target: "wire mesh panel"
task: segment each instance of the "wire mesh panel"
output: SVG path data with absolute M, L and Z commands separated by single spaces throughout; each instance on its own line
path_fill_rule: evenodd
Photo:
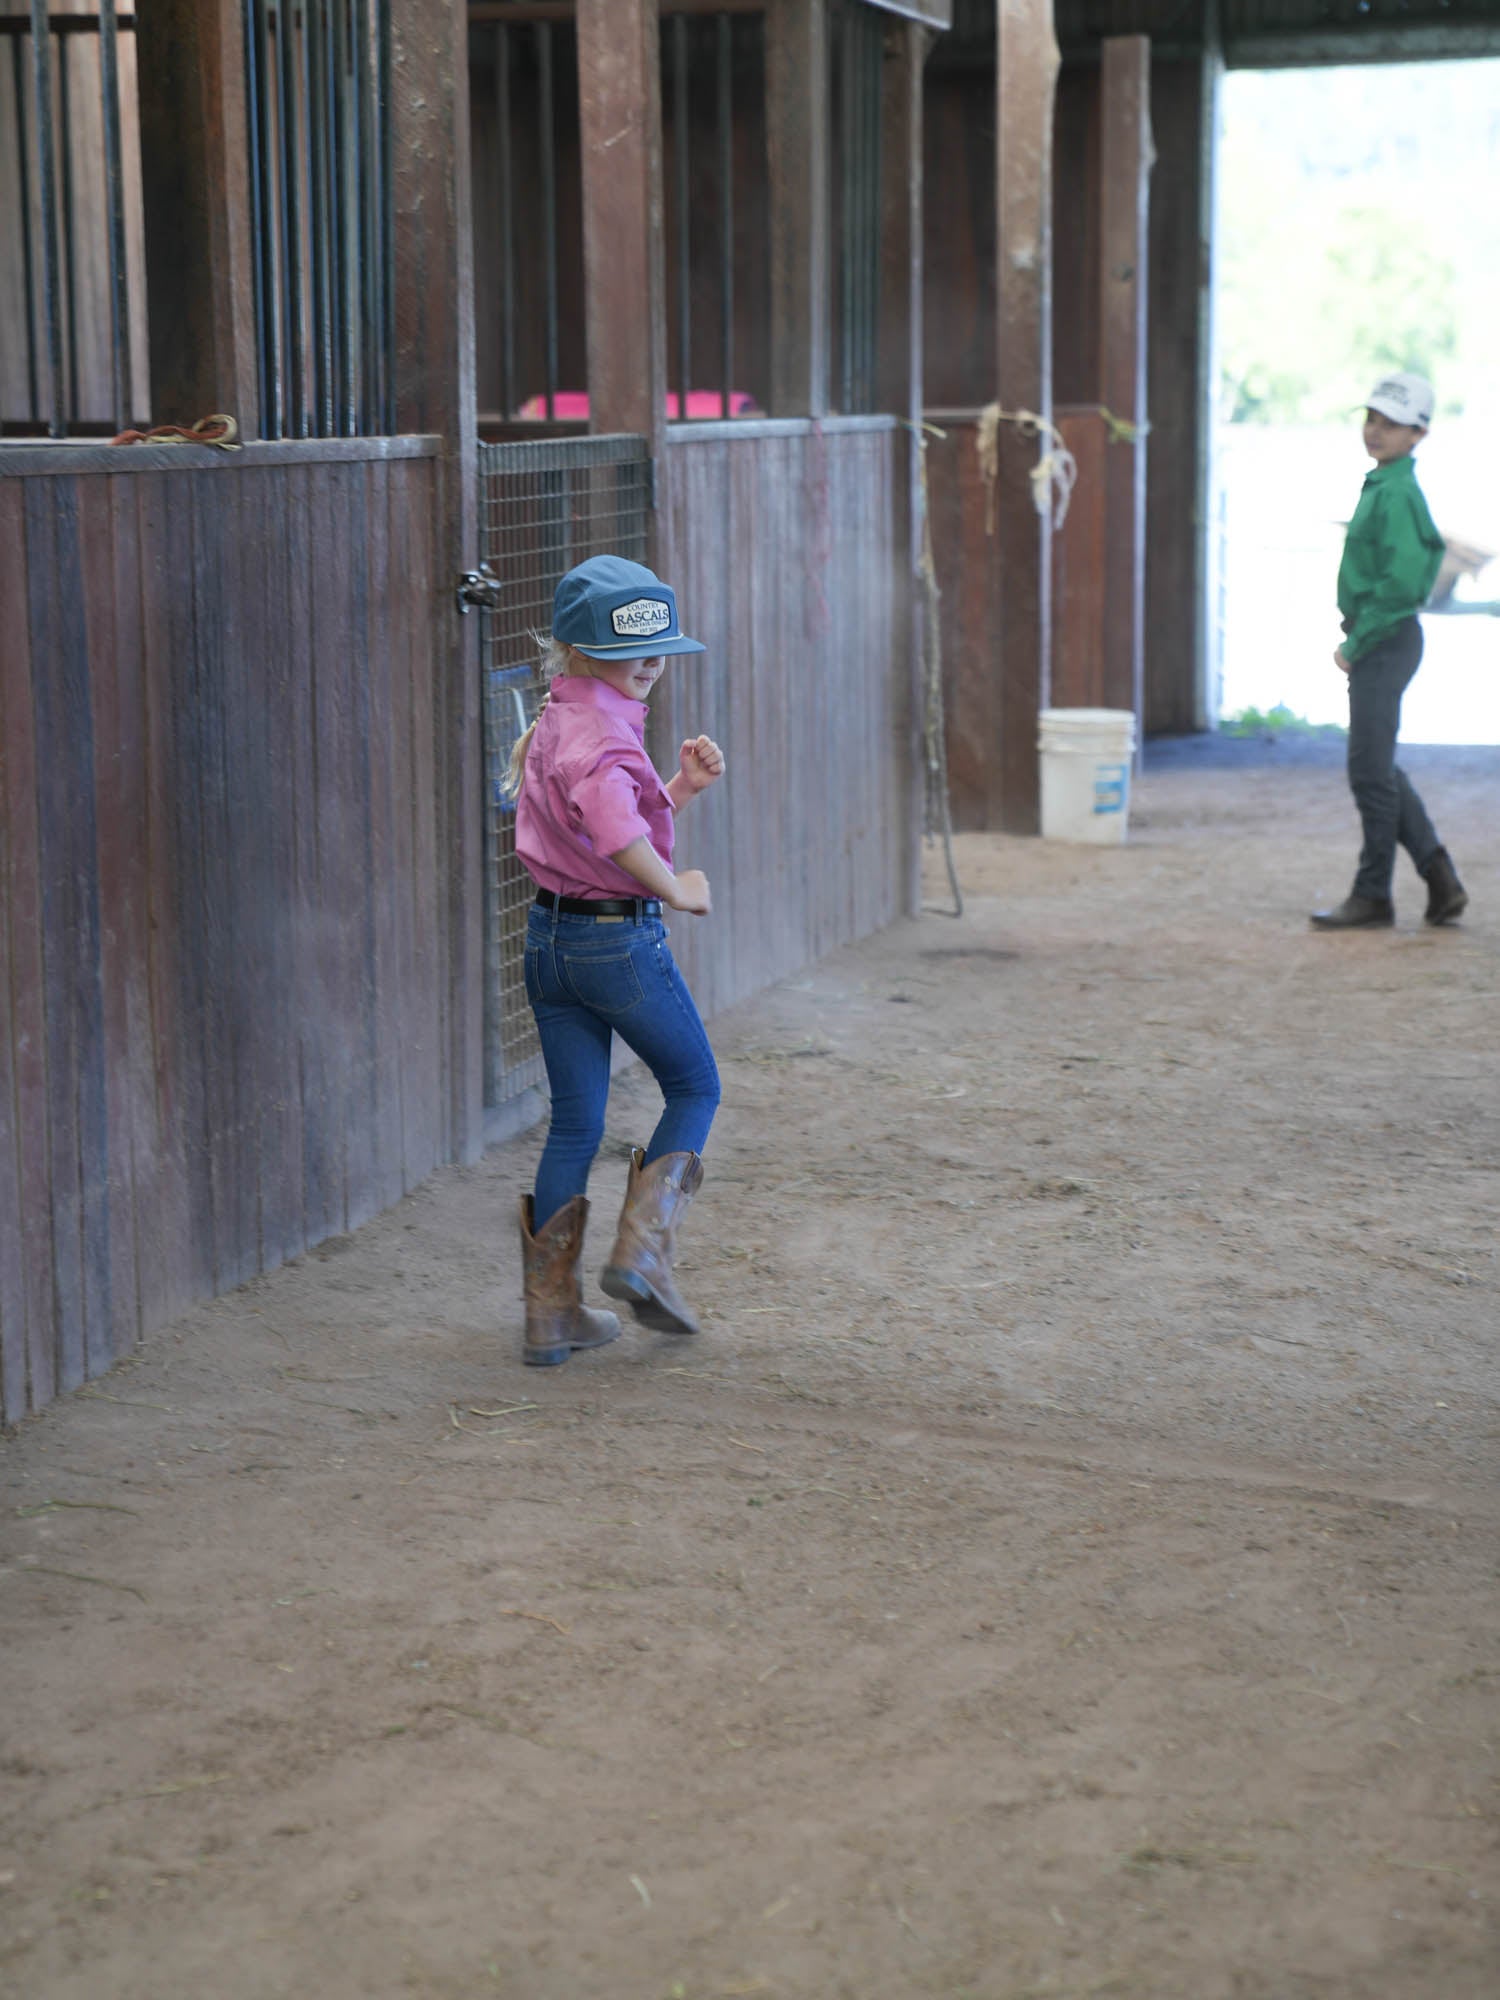
M 481 555 L 501 585 L 497 609 L 482 611 L 486 860 L 485 1096 L 488 1107 L 500 1104 L 542 1079 L 543 1069 L 523 980 L 524 937 L 534 886 L 514 854 L 514 806 L 503 797 L 502 784 L 515 742 L 537 713 L 542 691 L 537 675 L 539 637 L 549 630 L 555 584 L 569 568 L 595 554 L 610 553 L 645 561 L 652 494 L 652 465 L 645 438 L 625 436 L 542 440 L 479 446 Z

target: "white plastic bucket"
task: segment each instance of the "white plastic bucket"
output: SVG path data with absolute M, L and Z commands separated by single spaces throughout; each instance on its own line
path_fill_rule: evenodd
M 1041 754 L 1041 831 L 1043 838 L 1098 844 L 1121 844 L 1126 839 L 1132 761 L 1135 742 L 1135 717 L 1130 711 L 1078 708 L 1040 711 L 1039 747 Z

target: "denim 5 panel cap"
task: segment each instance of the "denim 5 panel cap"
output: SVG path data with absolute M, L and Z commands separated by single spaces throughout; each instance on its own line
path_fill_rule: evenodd
M 601 555 L 574 567 L 559 580 L 554 596 L 552 636 L 592 658 L 624 660 L 704 652 L 704 644 L 680 632 L 674 591 L 645 566 L 617 556 Z

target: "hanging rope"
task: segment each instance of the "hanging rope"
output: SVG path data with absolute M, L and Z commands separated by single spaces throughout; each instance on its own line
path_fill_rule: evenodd
M 922 651 L 923 663 L 924 839 L 941 838 L 954 908 L 936 912 L 958 918 L 963 916 L 963 901 L 954 854 L 947 763 L 943 691 L 939 585 L 937 579 L 932 531 L 926 458 L 929 434 L 945 440 L 947 434 L 935 425 L 905 423 L 917 441 L 921 537 L 920 572 L 922 583 L 923 621 Z
M 108 440 L 111 445 L 148 444 L 200 444 L 216 446 L 229 452 L 244 448 L 238 440 L 238 427 L 235 417 L 224 414 L 214 414 L 200 419 L 191 426 L 164 424 L 145 430 L 129 429 Z
M 993 536 L 996 524 L 996 491 L 999 467 L 998 427 L 1002 422 L 1014 425 L 1022 437 L 1042 440 L 1049 446 L 1029 472 L 1034 506 L 1043 519 L 1050 514 L 1054 530 L 1063 527 L 1077 475 L 1076 461 L 1054 424 L 1031 411 L 1006 411 L 995 401 L 981 411 L 978 432 L 978 454 L 981 473 L 986 485 L 986 532 Z

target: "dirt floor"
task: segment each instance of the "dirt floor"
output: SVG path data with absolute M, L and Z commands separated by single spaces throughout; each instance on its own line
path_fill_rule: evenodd
M 0 1807 L 0 1989 L 50 2000 L 378 2000 L 388 1995 L 537 2000 L 1065 2000 L 1491 2000 L 1500 1987 L 1497 1257 L 1500 751 L 1415 751 L 1409 760 L 1475 894 L 1470 922 L 1429 933 L 1407 870 L 1395 933 L 1314 936 L 1304 912 L 1347 888 L 1354 826 L 1334 752 L 1159 749 L 1120 851 L 975 837 L 960 842 L 965 919 L 928 914 L 836 956 L 715 1024 L 726 1098 L 685 1242 L 685 1285 L 706 1315 L 697 1341 L 636 1335 L 554 1372 L 519 1366 L 514 1204 L 536 1158 L 535 1134 L 431 1182 L 391 1214 L 156 1336 L 142 1357 L 5 1443 L 4 1757 Z M 618 1081 L 593 1195 L 610 1211 L 653 1093 L 635 1074 Z

